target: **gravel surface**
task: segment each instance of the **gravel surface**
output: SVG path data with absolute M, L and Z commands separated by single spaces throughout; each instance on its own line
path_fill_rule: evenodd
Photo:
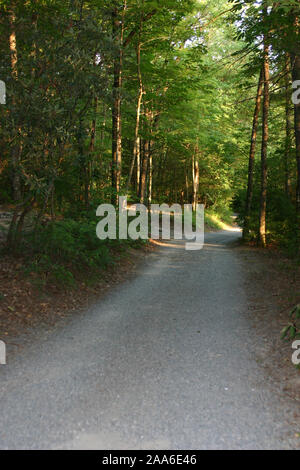
M 245 261 L 231 245 L 241 234 L 235 232 L 207 233 L 205 250 L 187 253 L 182 242 L 171 242 L 150 255 L 136 276 L 115 289 L 86 313 L 71 318 L 50 331 L 41 330 L 18 354 L 8 354 L 8 364 L 0 367 L 0 445 L 1 449 L 272 449 L 292 449 L 300 447 L 296 435 L 300 427 L 292 418 L 300 403 L 285 396 L 275 382 L 271 381 L 257 359 L 263 340 L 250 324 L 248 299 L 244 279 Z

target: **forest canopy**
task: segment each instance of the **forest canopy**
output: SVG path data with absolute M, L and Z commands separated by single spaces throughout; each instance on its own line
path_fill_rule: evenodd
M 300 75 L 299 1 L 150 0 L 34 0 L 1 0 L 0 80 L 6 85 L 6 104 L 0 106 L 0 203 L 13 213 L 6 236 L 5 249 L 14 251 L 34 237 L 36 249 L 42 249 L 45 240 L 55 236 L 59 240 L 78 232 L 77 224 L 89 234 L 91 245 L 95 247 L 95 210 L 103 202 L 117 203 L 119 195 L 126 195 L 131 202 L 184 203 L 204 203 L 207 212 L 227 219 L 232 211 L 238 212 L 246 240 L 255 240 L 264 245 L 277 243 L 295 254 L 300 249 L 300 101 L 297 86 Z

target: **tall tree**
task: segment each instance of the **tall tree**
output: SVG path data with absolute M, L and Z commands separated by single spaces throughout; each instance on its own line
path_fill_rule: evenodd
M 258 126 L 261 103 L 262 91 L 263 87 L 264 69 L 262 68 L 260 73 L 257 92 L 256 101 L 253 120 L 251 140 L 249 160 L 248 173 L 248 181 L 246 202 L 245 211 L 244 225 L 243 230 L 243 239 L 246 240 L 249 234 L 249 221 L 250 217 L 253 194 L 254 165 Z
M 287 197 L 290 198 L 291 196 L 291 186 L 290 171 L 292 151 L 292 131 L 291 114 L 290 91 L 291 87 L 290 78 L 291 74 L 290 65 L 290 57 L 287 52 L 285 55 L 285 111 L 286 129 L 286 133 L 285 150 L 284 157 L 285 179 L 285 192 Z
M 16 26 L 16 3 L 12 1 L 9 11 L 9 23 L 10 27 L 9 42 L 11 61 L 11 74 L 14 81 L 18 81 L 18 53 L 17 49 Z M 19 162 L 21 150 L 21 144 L 14 144 L 12 148 L 12 177 L 13 197 L 16 202 L 21 201 L 21 183 L 19 171 Z M 16 113 L 17 109 L 17 103 L 15 97 L 13 97 L 14 112 Z M 20 130 L 16 128 L 14 132 L 19 132 Z
M 120 190 L 121 178 L 122 152 L 122 128 L 121 105 L 122 72 L 123 66 L 123 50 L 124 32 L 125 24 L 124 26 L 126 8 L 127 6 L 126 0 L 124 0 L 120 7 L 118 1 L 114 1 L 114 7 L 112 13 L 112 23 L 113 39 L 115 48 L 114 69 L 113 94 L 112 117 L 112 186 L 113 192 L 112 197 L 112 201 L 116 203 L 118 202 L 118 195 Z
M 270 49 L 268 31 L 265 29 L 264 36 L 264 46 L 263 59 L 264 81 L 263 106 L 262 138 L 261 159 L 261 193 L 260 204 L 259 227 L 259 242 L 262 246 L 266 246 L 266 217 L 267 195 L 267 159 L 268 151 L 269 129 L 269 118 L 270 98 L 269 83 L 270 77 L 269 54 Z M 263 13 L 264 22 L 266 22 L 268 14 L 267 8 L 265 6 Z

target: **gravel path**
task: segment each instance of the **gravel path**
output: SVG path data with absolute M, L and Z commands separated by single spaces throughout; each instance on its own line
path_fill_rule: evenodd
M 249 321 L 248 302 L 243 279 L 244 261 L 230 243 L 241 235 L 235 231 L 206 234 L 206 249 L 196 252 L 186 252 L 182 243 L 173 242 L 150 255 L 136 277 L 114 290 L 85 314 L 75 316 L 49 333 L 42 332 L 18 355 L 8 356 L 8 366 L 0 366 L 0 447 L 26 449 L 192 449 L 284 449 L 297 448 L 295 423 L 291 420 L 296 404 L 284 396 L 266 375 L 256 358 L 256 351 L 261 347 L 260 340 Z

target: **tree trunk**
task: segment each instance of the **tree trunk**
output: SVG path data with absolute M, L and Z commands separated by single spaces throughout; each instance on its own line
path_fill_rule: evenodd
M 294 112 L 295 128 L 296 150 L 297 172 L 297 179 L 296 200 L 296 208 L 297 212 L 298 228 L 300 224 L 300 104 L 294 104 Z M 292 75 L 293 81 L 300 80 L 300 55 L 292 55 Z
M 290 165 L 292 142 L 292 131 L 291 116 L 290 93 L 290 86 L 291 88 L 290 77 L 291 72 L 290 65 L 290 57 L 288 53 L 286 54 L 285 71 L 285 96 L 286 126 L 286 133 L 285 152 L 284 157 L 285 179 L 285 192 L 288 198 L 292 197 L 291 196 L 290 177 Z
M 198 202 L 199 182 L 199 168 L 198 151 L 198 147 L 196 147 L 195 152 L 193 156 L 193 211 L 196 212 Z
M 91 128 L 90 141 L 90 145 L 89 149 L 91 154 L 95 151 L 95 147 L 96 129 L 96 120 L 98 105 L 98 101 L 97 97 L 95 97 L 94 102 L 94 111 L 95 115 L 92 121 Z
M 258 239 L 260 244 L 264 247 L 266 246 L 266 215 L 267 193 L 267 154 L 268 150 L 269 130 L 269 109 L 270 105 L 269 84 L 269 45 L 265 36 L 264 41 L 264 92 L 263 115 L 263 133 L 262 138 L 261 161 L 261 194 L 260 205 L 259 228 L 259 235 Z
M 112 119 L 113 123 L 112 128 L 112 173 L 113 201 L 118 202 L 118 194 L 120 189 L 121 177 L 122 154 L 121 105 L 122 70 L 123 68 L 123 51 L 131 42 L 140 29 L 135 26 L 124 41 L 125 24 L 124 26 L 125 13 L 127 8 L 127 0 L 123 0 L 121 20 L 119 17 L 118 6 L 114 8 L 112 13 L 113 33 L 114 40 L 118 54 L 114 61 L 114 73 L 113 96 Z M 157 13 L 157 9 L 155 8 L 145 16 L 142 12 L 142 22 L 148 21 Z M 142 11 L 144 6 L 144 1 L 142 1 Z
M 17 47 L 16 35 L 15 24 L 16 20 L 15 9 L 15 4 L 13 3 L 11 7 L 11 9 L 9 13 L 10 31 L 9 41 L 10 49 L 11 65 L 12 75 L 15 80 L 18 78 L 17 64 L 18 60 Z
M 137 161 L 137 168 L 136 180 L 137 195 L 139 192 L 140 184 L 141 166 L 141 141 L 140 137 L 138 137 L 137 142 L 137 153 L 136 157 Z
M 15 206 L 14 210 L 13 217 L 10 224 L 7 236 L 6 241 L 7 248 L 13 251 L 16 251 L 19 243 L 21 242 L 22 235 L 22 231 L 26 215 L 33 209 L 34 198 L 30 196 L 26 200 Z
M 260 74 L 257 92 L 255 109 L 254 113 L 252 130 L 250 150 L 249 158 L 248 175 L 248 183 L 246 203 L 245 210 L 245 217 L 243 231 L 243 239 L 246 240 L 249 235 L 249 229 L 250 215 L 252 203 L 253 195 L 253 179 L 255 155 L 257 136 L 258 123 L 261 106 L 261 102 L 264 72 L 262 67 Z
M 83 187 L 83 197 L 86 209 L 89 207 L 89 195 L 90 197 L 89 191 L 90 181 L 89 162 L 84 150 L 85 130 L 83 120 L 80 116 L 77 138 L 78 151 L 81 170 L 81 184 Z
M 103 146 L 104 145 L 105 137 L 106 124 L 107 112 L 106 104 L 104 102 L 103 104 L 103 122 L 101 128 L 100 138 L 101 146 Z
M 148 167 L 150 152 L 150 141 L 147 139 L 144 143 L 144 152 L 141 170 L 140 187 L 140 203 L 143 204 L 145 200 L 145 195 L 147 183 L 147 175 Z
M 140 150 L 139 148 L 140 144 L 139 132 L 142 101 L 144 93 L 144 91 L 141 70 L 141 42 L 142 22 L 142 18 L 140 22 L 140 27 L 138 43 L 136 51 L 137 59 L 137 69 L 139 85 L 138 98 L 137 102 L 136 115 L 136 121 L 134 141 L 133 154 L 127 185 L 126 189 L 126 193 L 128 193 L 129 188 L 131 181 L 134 169 L 135 164 Z M 139 173 L 139 167 L 137 173 Z M 139 166 L 139 161 L 137 163 Z M 139 180 L 139 175 L 137 179 Z M 139 184 L 139 181 L 136 182 Z
M 162 189 L 165 185 L 165 178 L 167 162 L 167 157 L 168 147 L 165 141 L 164 143 L 163 150 L 161 154 L 160 161 L 160 167 L 158 173 L 158 181 L 156 189 L 156 193 L 158 197 L 160 196 L 160 192 L 158 188 L 158 187 Z
M 154 134 L 154 130 L 157 128 L 159 120 L 159 114 L 155 115 L 152 109 L 150 107 L 145 111 L 146 119 L 146 128 L 147 136 L 144 145 L 144 153 L 141 171 L 140 184 L 140 202 L 143 203 L 145 199 L 147 186 L 147 175 L 149 176 L 148 197 L 152 199 L 152 151 L 154 144 L 154 140 L 153 138 Z
M 9 40 L 11 63 L 11 71 L 12 77 L 14 81 L 18 80 L 18 72 L 17 65 L 18 61 L 17 46 L 16 34 L 15 25 L 16 18 L 15 11 L 15 4 L 13 3 L 10 10 L 9 15 L 10 33 Z M 21 148 L 20 144 L 15 144 L 12 148 L 11 154 L 12 168 L 12 180 L 13 198 L 15 202 L 21 201 L 21 184 L 19 172 L 19 163 Z M 13 99 L 14 112 L 16 112 L 16 102 L 14 96 Z M 18 133 L 17 128 L 14 132 Z
M 186 203 L 188 203 L 190 202 L 189 191 L 190 193 L 189 188 L 189 183 L 188 168 L 186 163 L 185 172 L 185 191 Z
M 153 163 L 151 147 L 152 147 L 150 144 L 149 155 L 149 168 L 148 173 L 149 177 L 148 194 L 148 201 L 149 209 L 152 203 L 152 198 L 153 180 Z
M 90 188 L 92 173 L 93 162 L 93 158 L 95 150 L 96 132 L 96 125 L 98 106 L 98 99 L 96 96 L 94 99 L 94 117 L 91 124 L 90 143 L 89 149 L 90 157 L 88 164 L 88 175 L 89 179 L 88 186 L 88 193 L 90 193 Z
M 124 2 L 122 7 L 123 11 L 121 18 L 117 7 L 115 7 L 112 14 L 113 34 L 114 43 L 117 51 L 116 57 L 114 59 L 114 71 L 113 94 L 112 117 L 112 191 L 113 189 L 112 198 L 112 202 L 116 204 L 118 203 L 118 196 L 120 191 L 122 156 L 122 131 L 121 108 L 122 69 L 123 67 L 123 47 L 124 25 L 124 15 L 126 7 L 126 2 Z

